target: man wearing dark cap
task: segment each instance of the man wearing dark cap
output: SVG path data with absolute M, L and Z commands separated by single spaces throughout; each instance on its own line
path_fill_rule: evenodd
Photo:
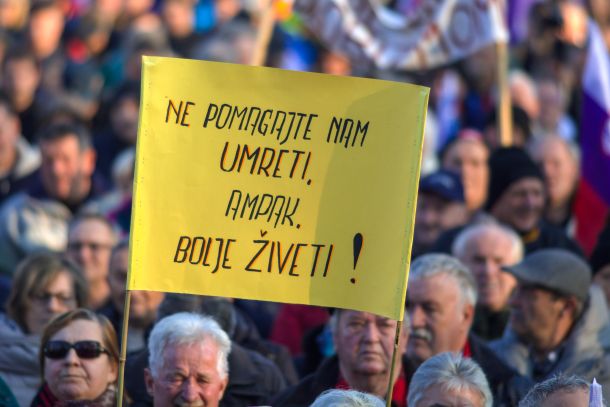
M 521 374 L 539 382 L 559 373 L 580 376 L 590 381 L 595 377 L 603 386 L 606 399 L 610 394 L 610 326 L 608 322 L 608 311 L 603 294 L 599 288 L 591 285 L 591 271 L 587 263 L 579 257 L 564 249 L 544 249 L 527 256 L 522 262 L 504 269 L 516 277 L 518 283 L 509 303 L 511 311 L 509 325 L 502 338 L 490 344 L 498 356 Z
M 523 149 L 515 147 L 497 149 L 489 158 L 490 178 L 487 202 L 485 206 L 486 210 L 499 221 L 506 224 L 516 230 L 520 235 L 525 246 L 526 254 L 545 248 L 564 248 L 582 256 L 582 251 L 576 243 L 567 237 L 562 230 L 543 221 L 543 214 L 546 198 L 544 179 L 540 169 Z
M 464 198 L 464 193 L 462 183 L 458 174 L 445 170 L 440 170 L 425 177 L 420 181 L 414 232 L 412 253 L 414 258 L 429 251 L 442 233 L 448 230 L 466 224 L 469 217 Z

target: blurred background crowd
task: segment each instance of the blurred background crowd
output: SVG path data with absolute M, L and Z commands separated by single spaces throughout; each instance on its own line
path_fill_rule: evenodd
M 487 350 L 487 341 L 500 340 L 491 346 L 511 371 L 538 382 L 557 370 L 546 365 L 525 371 L 508 350 L 512 329 L 523 344 L 546 328 L 544 315 L 514 299 L 527 288 L 548 290 L 574 299 L 572 317 L 563 330 L 556 326 L 548 336 L 559 337 L 544 356 L 551 365 L 595 297 L 601 313 L 595 332 L 599 361 L 610 355 L 610 336 L 606 297 L 610 299 L 610 202 L 592 199 L 582 175 L 586 117 L 582 81 L 589 44 L 589 23 L 597 23 L 606 53 L 610 52 L 610 2 L 606 0 L 509 0 L 506 8 L 510 33 L 508 82 L 512 103 L 511 146 L 501 145 L 497 124 L 498 91 L 497 48 L 492 45 L 451 64 L 432 69 L 405 72 L 351 59 L 346 53 L 320 41 L 288 1 L 238 0 L 0 0 L 0 312 L 0 376 L 22 405 L 43 405 L 51 383 L 39 345 L 76 322 L 69 319 L 44 336 L 46 323 L 64 312 L 84 307 L 106 316 L 120 336 L 125 292 L 134 161 L 138 124 L 142 54 L 250 64 L 266 6 L 272 4 L 275 21 L 264 64 L 279 68 L 375 78 L 421 84 L 431 88 L 413 244 L 413 261 L 441 252 L 465 265 L 478 293 L 466 331 L 475 333 Z M 156 320 L 179 311 L 195 311 L 214 315 L 234 343 L 231 362 L 242 375 L 221 403 L 232 406 L 264 402 L 313 372 L 337 351 L 327 308 L 147 292 L 133 292 L 129 318 L 127 390 L 132 401 L 150 405 L 142 372 L 147 363 L 146 340 Z M 423 2 L 416 0 L 385 0 L 382 5 L 406 16 Z M 417 332 L 416 298 L 407 294 L 407 315 L 411 318 L 412 332 Z M 99 335 L 110 329 L 82 309 L 78 324 L 101 324 Z M 404 354 L 418 365 L 425 360 L 412 348 Z M 610 103 L 610 81 L 597 90 Z M 589 381 L 596 368 L 574 371 Z M 464 341 L 456 349 L 439 345 L 434 352 L 463 350 Z M 62 352 L 45 347 L 44 354 L 56 359 Z M 516 405 L 508 395 L 495 405 Z M 610 196 L 610 173 L 601 172 Z M 75 350 L 78 355 L 98 354 L 94 349 Z M 605 137 L 610 140 L 610 123 L 605 119 Z M 422 267 L 452 267 L 441 262 Z M 510 271 L 501 268 L 517 264 L 524 266 Z M 610 161 L 610 141 L 604 151 Z

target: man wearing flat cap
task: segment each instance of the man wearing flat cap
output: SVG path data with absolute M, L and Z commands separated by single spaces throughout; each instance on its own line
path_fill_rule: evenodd
M 502 338 L 490 344 L 498 356 L 520 373 L 538 382 L 560 373 L 580 376 L 590 381 L 595 377 L 603 387 L 605 399 L 610 396 L 610 326 L 608 322 L 608 311 L 603 293 L 597 286 L 591 286 L 591 270 L 587 263 L 577 256 L 564 249 L 543 249 L 527 256 L 521 263 L 503 268 L 517 278 L 518 284 L 509 302 L 510 312 L 509 324 Z

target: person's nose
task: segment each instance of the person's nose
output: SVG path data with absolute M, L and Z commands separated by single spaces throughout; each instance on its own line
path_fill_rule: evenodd
M 411 329 L 419 328 L 424 327 L 425 323 L 425 314 L 420 306 L 416 305 L 410 307 L 409 314 L 410 325 Z
M 375 342 L 379 340 L 379 331 L 375 323 L 374 322 L 370 322 L 365 325 L 364 338 L 367 342 Z
M 56 295 L 51 295 L 48 300 L 47 303 L 47 307 L 50 312 L 57 313 L 65 311 L 65 308 L 64 304 L 60 298 Z
M 483 273 L 486 278 L 489 279 L 499 271 L 499 267 L 495 264 L 493 260 L 489 259 L 487 259 L 484 264 L 483 269 Z
M 197 401 L 199 394 L 199 387 L 192 377 L 184 382 L 181 396 L 184 401 L 190 403 Z
M 50 173 L 54 176 L 58 176 L 62 175 L 65 171 L 65 165 L 59 160 L 54 160 L 50 163 L 49 167 Z
M 436 211 L 430 208 L 424 207 L 418 211 L 416 216 L 419 216 L 420 218 L 421 223 L 428 226 L 435 226 L 438 221 L 438 215 Z
M 68 352 L 64 358 L 64 364 L 69 365 L 74 365 L 79 364 L 80 360 L 74 349 L 69 349 L 69 351 Z

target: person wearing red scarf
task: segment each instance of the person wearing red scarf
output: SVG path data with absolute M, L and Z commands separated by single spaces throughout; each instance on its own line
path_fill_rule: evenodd
M 324 391 L 330 389 L 352 389 L 385 398 L 390 380 L 390 371 L 396 327 L 396 321 L 371 313 L 352 310 L 336 310 L 330 321 L 336 355 L 325 360 L 315 372 L 305 378 L 295 386 L 288 389 L 270 402 L 274 407 L 289 406 L 308 406 Z M 407 329 L 402 329 L 397 350 L 398 355 L 392 380 L 393 386 L 392 401 L 396 407 L 406 407 L 407 382 L 403 366 L 402 356 L 405 352 L 407 339 Z
M 515 406 L 533 383 L 518 373 L 504 362 L 479 338 L 470 332 L 473 321 L 475 305 L 477 301 L 477 287 L 473 276 L 469 269 L 456 258 L 443 254 L 428 254 L 418 258 L 411 264 L 407 293 L 406 308 L 410 323 L 410 333 L 407 350 L 407 381 L 411 380 L 413 373 L 420 365 L 431 357 L 444 352 L 458 353 L 477 362 L 487 377 L 494 399 L 494 406 Z

